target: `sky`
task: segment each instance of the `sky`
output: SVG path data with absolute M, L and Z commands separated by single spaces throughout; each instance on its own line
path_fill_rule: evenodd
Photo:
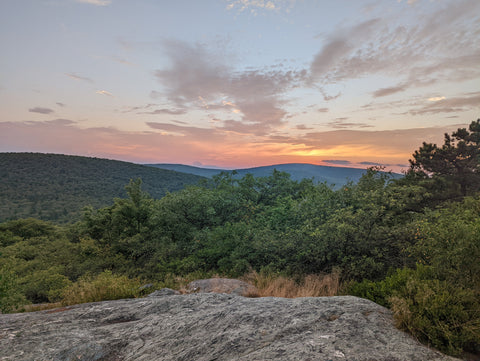
M 283 163 L 302 163 L 354 167 L 385 166 L 387 170 L 401 171 L 424 141 L 443 144 L 443 136 L 480 118 L 480 0 L 174 0 L 0 0 L 0 152 L 36 152 L 80 155 L 146 163 L 177 163 L 207 167 L 244 168 Z

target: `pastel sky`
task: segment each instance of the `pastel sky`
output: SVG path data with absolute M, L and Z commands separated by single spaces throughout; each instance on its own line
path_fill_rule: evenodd
M 480 0 L 211 0 L 0 0 L 0 152 L 45 152 L 92 156 L 144 163 L 171 163 L 238 168 L 293 162 L 361 167 L 379 164 L 399 172 L 423 141 L 442 143 L 443 134 L 465 126 L 480 117 Z

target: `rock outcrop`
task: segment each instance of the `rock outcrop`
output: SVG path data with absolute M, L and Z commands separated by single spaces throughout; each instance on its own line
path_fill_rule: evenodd
M 227 278 L 211 278 L 209 279 L 203 279 L 194 281 L 189 283 L 186 288 L 187 293 L 194 293 L 198 292 L 203 293 L 220 293 L 233 294 L 237 295 L 242 296 L 254 295 L 258 293 L 256 287 L 246 282 L 240 280 Z
M 420 344 L 408 335 L 394 328 L 390 311 L 370 301 L 350 296 L 288 299 L 278 298 L 249 298 L 233 295 L 209 293 L 197 293 L 182 295 L 166 290 L 141 299 L 118 300 L 78 305 L 31 313 L 0 315 L 0 360 L 104 361 L 135 360 L 153 361 L 158 360 L 186 361 L 235 360 L 306 360 L 391 361 L 426 361 L 433 360 L 440 361 L 455 360 Z

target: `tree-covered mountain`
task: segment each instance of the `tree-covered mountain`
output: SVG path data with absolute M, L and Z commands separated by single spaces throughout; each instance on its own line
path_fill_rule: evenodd
M 158 164 L 144 164 L 148 166 L 168 170 L 172 170 L 174 171 L 197 175 L 210 178 L 221 173 L 223 171 L 230 171 L 230 170 L 218 168 L 205 168 L 187 165 L 179 164 L 162 163 Z
M 189 184 L 196 184 L 203 178 L 195 175 L 160 169 L 126 162 L 95 158 L 54 154 L 26 153 L 0 153 L 0 221 L 31 217 L 59 222 L 70 222 L 78 219 L 83 207 L 90 205 L 96 208 L 103 207 L 112 203 L 113 198 L 126 196 L 125 185 L 132 179 L 141 178 L 143 182 L 143 188 L 155 198 L 160 198 L 168 192 L 177 191 Z
M 235 172 L 234 178 L 239 179 L 247 174 L 251 174 L 256 177 L 268 177 L 275 169 L 282 172 L 286 172 L 290 174 L 292 180 L 299 181 L 303 179 L 313 179 L 315 183 L 325 183 L 339 187 L 350 181 L 356 182 L 366 173 L 365 169 L 345 167 L 337 167 L 298 163 L 289 163 L 287 164 L 281 164 L 233 170 L 210 168 L 203 168 L 179 164 L 146 164 L 153 167 L 198 175 L 206 177 L 212 177 L 222 172 Z M 398 174 L 394 174 L 393 177 L 396 178 L 402 177 Z

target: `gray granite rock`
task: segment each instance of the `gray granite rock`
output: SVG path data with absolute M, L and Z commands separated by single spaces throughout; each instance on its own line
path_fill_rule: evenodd
M 395 328 L 388 310 L 370 301 L 350 296 L 288 299 L 278 298 L 247 298 L 234 295 L 207 293 L 176 295 L 165 291 L 165 295 L 137 299 L 110 301 L 78 305 L 33 313 L 0 315 L 0 360 L 103 361 L 136 360 L 150 361 L 161 360 L 169 361 L 254 360 L 306 360 L 387 361 L 441 361 L 454 360 L 420 344 L 411 337 Z
M 233 294 L 241 296 L 250 295 L 258 293 L 256 287 L 246 282 L 239 280 L 235 279 L 223 278 L 212 278 L 210 279 L 206 279 L 196 280 L 191 282 L 187 285 L 186 290 L 189 293 L 199 292 L 202 293 L 220 293 Z
M 181 294 L 179 291 L 168 288 L 162 288 L 164 289 L 153 291 L 155 292 L 151 293 L 146 297 L 159 297 L 173 295 L 179 295 Z

